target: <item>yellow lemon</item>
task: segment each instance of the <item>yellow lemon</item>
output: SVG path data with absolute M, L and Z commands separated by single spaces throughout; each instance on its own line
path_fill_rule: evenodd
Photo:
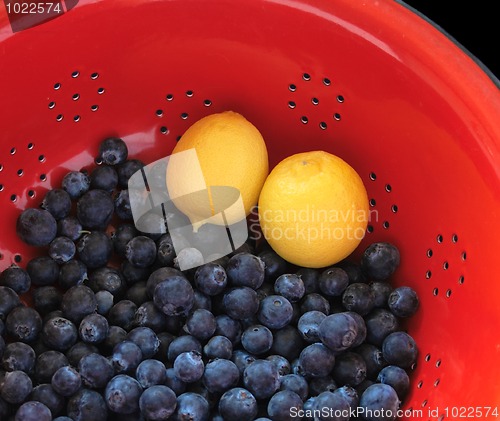
M 360 177 L 352 167 L 339 157 L 323 151 L 313 151 L 293 155 L 280 162 L 270 173 L 262 189 L 259 200 L 259 220 L 263 235 L 274 250 L 287 261 L 304 267 L 319 268 L 335 264 L 353 252 L 364 236 L 369 218 L 369 204 L 366 190 Z
M 209 222 L 229 225 L 240 221 L 246 217 L 257 203 L 260 191 L 269 172 L 268 155 L 264 140 L 258 129 L 241 114 L 231 111 L 226 111 L 209 115 L 197 121 L 184 133 L 172 152 L 167 167 L 167 186 L 170 196 L 176 207 L 189 217 L 195 229 L 204 223 L 211 216 L 224 214 L 220 219 L 214 218 Z

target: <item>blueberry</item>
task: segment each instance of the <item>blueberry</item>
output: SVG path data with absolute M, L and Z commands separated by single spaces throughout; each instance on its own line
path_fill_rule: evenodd
M 242 287 L 248 287 L 256 290 L 261 286 L 264 280 L 265 268 L 265 264 L 259 257 L 249 253 L 244 252 L 238 253 L 231 257 L 226 267 L 226 271 L 229 282 L 232 286 Z
M 129 189 L 123 189 L 116 194 L 114 198 L 114 210 L 115 214 L 120 220 L 125 221 L 132 221 L 133 217 L 130 200 Z
M 153 264 L 156 258 L 157 249 L 156 248 L 156 244 L 151 238 L 144 236 L 140 235 L 131 239 L 127 244 L 125 250 L 125 256 L 130 263 L 137 267 L 141 267 L 142 268 L 150 266 Z
M 23 371 L 15 370 L 17 371 L 11 371 L 4 374 L 0 390 L 0 397 L 7 402 L 11 404 L 20 404 L 25 401 L 32 391 L 33 387 L 32 381 L 28 375 Z
M 110 239 L 104 232 L 98 231 L 93 231 L 88 234 L 86 234 L 77 242 L 77 250 L 79 255 L 79 259 L 90 269 L 101 267 L 106 265 L 112 254 L 112 244 Z
M 31 346 L 22 342 L 11 342 L 6 345 L 2 357 L 2 366 L 7 371 L 22 371 L 30 374 L 35 366 L 36 356 L 35 352 Z
M 90 186 L 90 180 L 87 174 L 83 172 L 79 171 L 69 171 L 63 178 L 61 183 L 62 189 L 68 193 L 72 200 L 78 199 L 80 197 L 89 190 Z
M 369 421 L 394 420 L 396 417 L 400 402 L 396 392 L 392 387 L 386 384 L 378 383 L 368 386 L 361 395 L 359 405 L 360 406 L 359 410 L 364 420 Z M 378 414 L 384 414 L 381 416 Z
M 99 291 L 107 291 L 111 293 L 114 297 L 120 297 L 123 293 L 126 287 L 126 283 L 121 274 L 118 270 L 108 266 L 104 266 L 96 269 L 90 273 L 88 282 L 86 284 L 96 293 Z
M 204 385 L 209 392 L 214 393 L 223 393 L 237 385 L 240 377 L 240 372 L 235 363 L 227 359 L 216 359 L 206 364 L 202 379 Z
M 175 410 L 177 402 L 175 393 L 168 387 L 164 385 L 157 385 L 151 387 L 144 391 L 139 400 L 139 406 L 142 414 L 147 420 L 158 421 L 168 420 Z
M 93 169 L 90 174 L 90 188 L 103 190 L 110 193 L 117 187 L 118 183 L 118 175 L 116 171 L 112 166 L 106 165 L 102 165 Z
M 70 365 L 75 367 L 79 367 L 78 366 L 82 358 L 90 354 L 99 353 L 99 349 L 94 345 L 80 341 L 74 344 L 65 354 Z
M 284 357 L 280 355 L 276 354 L 271 354 L 266 357 L 266 360 L 270 361 L 276 368 L 277 369 L 280 376 L 281 377 L 291 373 L 292 371 L 291 365 L 289 361 Z
M 0 286 L 0 318 L 3 319 L 17 306 L 21 305 L 20 299 L 18 295 L 15 291 L 8 287 Z
M 121 138 L 115 137 L 110 137 L 105 139 L 100 143 L 97 156 L 98 160 L 107 165 L 118 165 L 126 161 L 128 154 L 128 148 L 125 142 Z
M 380 308 L 376 308 L 365 317 L 365 321 L 367 332 L 367 336 L 366 338 L 367 342 L 380 347 L 386 337 L 390 334 L 399 330 L 399 322 L 396 316 L 388 310 Z
M 113 348 L 118 344 L 126 340 L 127 335 L 127 331 L 121 327 L 114 325 L 110 325 L 108 335 L 105 340 L 101 346 L 101 348 L 107 352 L 107 353 L 112 352 Z
M 233 351 L 230 359 L 237 367 L 242 376 L 246 368 L 258 358 L 244 350 L 238 349 Z
M 121 188 L 127 188 L 130 177 L 138 171 L 140 171 L 145 165 L 143 162 L 137 159 L 129 159 L 131 160 L 126 160 L 118 165 L 117 164 L 118 183 Z
M 309 311 L 301 315 L 297 323 L 297 328 L 305 341 L 311 343 L 318 342 L 320 341 L 319 332 L 319 326 L 326 316 L 323 312 L 317 311 Z
M 155 304 L 162 312 L 168 316 L 183 315 L 187 314 L 193 306 L 194 298 L 194 291 L 190 283 L 184 276 L 173 275 L 166 278 L 155 286 L 153 296 L 153 300 Z
M 45 345 L 54 350 L 59 351 L 66 351 L 73 345 L 76 343 L 78 336 L 77 328 L 71 321 L 62 317 L 54 317 L 46 321 L 43 326 L 41 336 Z
M 125 280 L 127 285 L 131 286 L 137 283 L 142 282 L 146 282 L 146 292 L 148 299 L 152 298 L 149 294 L 147 286 L 147 281 L 151 273 L 151 267 L 143 268 L 139 268 L 133 265 L 125 259 L 120 266 L 120 272 L 122 276 Z
M 158 351 L 160 346 L 160 342 L 157 335 L 151 328 L 147 327 L 136 327 L 130 331 L 127 335 L 127 339 L 133 342 L 138 345 L 141 350 L 143 358 L 147 359 L 151 358 L 156 355 Z
M 380 242 L 378 243 L 374 243 L 367 247 L 362 256 L 361 265 L 364 272 L 370 278 L 377 281 L 382 280 L 386 280 L 393 274 L 400 264 L 400 253 L 395 245 L 385 242 Z
M 357 325 L 357 334 L 356 338 L 351 346 L 356 347 L 360 345 L 365 342 L 367 335 L 367 329 L 365 321 L 363 317 L 359 314 L 355 312 L 351 311 L 347 311 L 346 314 L 352 317 L 355 321 Z
M 225 392 L 221 397 L 218 407 L 220 413 L 224 420 L 231 421 L 250 421 L 255 419 L 258 412 L 258 406 L 257 401 L 253 394 L 248 390 L 240 387 L 236 387 Z
M 32 392 L 28 399 L 31 401 L 39 402 L 45 405 L 49 409 L 51 416 L 48 420 L 52 420 L 52 416 L 56 416 L 61 414 L 64 410 L 66 405 L 65 399 L 54 390 L 50 383 L 43 383 L 45 384 L 40 384 L 33 388 Z
M 123 223 L 125 224 L 121 224 L 112 232 L 111 237 L 115 253 L 121 257 L 125 257 L 126 246 L 130 240 L 139 235 L 139 233 L 133 224 Z
M 322 343 L 329 347 L 332 351 L 337 352 L 345 351 L 354 344 L 358 336 L 358 325 L 355 319 L 350 315 L 344 312 L 329 315 L 320 323 L 319 330 L 319 335 Z
M 292 391 L 288 390 L 282 390 L 274 394 L 268 402 L 267 411 L 268 414 L 273 421 L 289 421 L 294 411 L 301 411 L 303 408 L 303 402 L 299 395 Z
M 250 353 L 257 355 L 265 353 L 270 350 L 273 342 L 273 335 L 271 331 L 265 326 L 261 325 L 251 325 L 243 331 L 241 338 L 241 343 L 244 349 Z
M 198 353 L 201 353 L 202 347 L 199 341 L 195 337 L 188 335 L 184 335 L 176 338 L 171 342 L 168 351 L 167 357 L 170 362 L 174 362 L 178 355 L 184 352 L 195 351 Z
M 51 385 L 56 392 L 61 395 L 67 397 L 71 396 L 79 390 L 81 386 L 81 377 L 78 371 L 74 368 L 70 366 L 65 366 L 58 369 L 54 374 L 51 381 Z
M 232 342 L 233 346 L 239 343 L 240 339 L 241 339 L 242 329 L 240 322 L 236 320 L 225 314 L 221 314 L 215 317 L 216 325 L 215 335 L 221 335 L 226 337 Z
M 58 278 L 59 274 L 59 266 L 53 259 L 48 256 L 39 256 L 32 259 L 27 263 L 26 269 L 30 277 L 32 284 L 38 286 L 44 286 L 51 285 L 55 284 Z
M 296 374 L 291 373 L 286 375 L 282 376 L 280 380 L 280 390 L 289 390 L 296 393 L 304 402 L 309 395 L 309 386 L 307 380 L 303 376 Z
M 259 308 L 259 302 L 255 290 L 251 288 L 243 286 L 244 287 L 236 287 L 231 289 L 224 294 L 223 301 L 226 314 L 230 317 L 237 320 L 243 320 L 251 317 L 256 314 Z
M 211 297 L 203 293 L 197 289 L 195 289 L 194 292 L 194 299 L 193 306 L 191 310 L 193 312 L 196 310 L 201 309 L 206 310 L 211 312 L 212 310 L 212 301 Z
M 376 378 L 377 382 L 390 385 L 396 392 L 398 396 L 401 401 L 406 397 L 410 389 L 410 381 L 409 377 L 407 373 L 403 368 L 393 365 L 389 365 L 381 369 Z
M 355 388 L 352 387 L 347 385 L 345 385 L 338 388 L 333 391 L 334 394 L 338 394 L 344 398 L 349 404 L 350 408 L 355 412 L 357 408 L 359 403 L 359 396 Z
M 35 289 L 32 294 L 33 302 L 33 306 L 39 314 L 43 316 L 59 308 L 62 298 L 62 293 L 56 287 L 50 286 L 42 286 Z
M 114 370 L 111 360 L 97 353 L 89 353 L 81 358 L 78 364 L 78 370 L 80 374 L 83 385 L 93 389 L 99 389 L 104 388 L 114 375 Z
M 393 290 L 392 286 L 387 282 L 380 281 L 376 282 L 371 282 L 369 285 L 373 293 L 374 297 L 374 308 L 382 308 L 387 307 L 387 304 L 389 296 Z
M 185 383 L 192 383 L 200 380 L 203 375 L 204 371 L 204 364 L 200 352 L 196 351 L 186 351 L 188 352 L 183 352 L 176 357 L 173 364 L 175 376 Z
M 332 371 L 332 377 L 338 384 L 347 385 L 354 387 L 361 383 L 366 377 L 366 364 L 362 356 L 354 352 L 348 351 L 337 355 L 335 365 Z
M 176 324 L 177 318 L 173 316 L 167 316 L 155 305 L 153 301 L 146 301 L 137 308 L 134 318 L 134 325 L 141 327 L 148 327 L 157 333 L 163 331 L 172 331 L 177 334 L 179 328 Z M 173 326 L 173 328 L 169 327 Z
M 311 311 L 318 311 L 322 312 L 327 316 L 330 312 L 330 304 L 328 300 L 323 296 L 318 293 L 309 293 L 304 296 L 300 303 L 300 312 L 305 313 Z
M 38 312 L 34 309 L 29 307 L 20 306 L 13 309 L 6 318 L 5 325 L 6 331 L 14 340 L 29 343 L 34 342 L 38 337 L 41 331 L 42 325 L 42 319 Z
M 30 288 L 31 284 L 31 279 L 27 271 L 15 264 L 13 264 L 1 272 L 0 277 L 0 286 L 6 287 L 10 288 L 19 294 L 23 294 L 27 292 Z
M 194 276 L 194 281 L 197 288 L 202 292 L 210 296 L 213 296 L 221 293 L 225 290 L 227 283 L 227 275 L 225 269 L 221 265 L 211 262 L 198 267 Z
M 58 351 L 53 350 L 49 350 L 40 354 L 36 357 L 35 370 L 35 378 L 39 384 L 50 383 L 53 375 L 58 369 L 69 364 L 67 357 L 62 353 Z
M 208 421 L 210 408 L 207 400 L 199 394 L 191 392 L 185 392 L 177 397 L 177 406 L 171 417 L 172 421 L 183 421 L 187 420 L 192 421 Z
M 374 295 L 372 290 L 368 284 L 364 283 L 352 283 L 347 287 L 343 293 L 342 298 L 342 304 L 346 310 L 355 312 L 363 316 L 369 313 L 373 309 L 374 305 Z
M 35 401 L 31 400 L 24 403 L 17 409 L 14 419 L 14 421 L 52 421 L 52 416 L 51 412 L 47 406 L 40 402 Z
M 290 361 L 298 357 L 300 353 L 304 346 L 304 342 L 300 333 L 295 326 L 289 325 L 283 328 L 273 332 L 273 344 L 271 348 L 270 352 L 280 355 L 286 358 Z
M 154 359 L 146 359 L 138 365 L 136 370 L 135 377 L 144 389 L 148 388 L 155 385 L 161 385 L 165 383 L 167 379 L 166 371 L 166 367 L 161 361 Z
M 335 420 L 338 421 L 348 421 L 350 418 L 350 407 L 348 401 L 338 393 L 336 394 L 330 391 L 326 391 L 319 394 L 314 401 L 313 409 L 320 416 L 314 417 L 319 421 Z
M 387 301 L 390 311 L 398 317 L 405 318 L 409 317 L 415 314 L 419 306 L 419 300 L 416 292 L 411 288 L 406 286 L 402 286 L 397 288 L 393 290 L 389 296 Z
M 293 314 L 293 308 L 290 302 L 285 297 L 277 295 L 272 295 L 265 298 L 261 301 L 257 316 L 258 320 L 265 326 L 271 329 L 280 329 L 282 328 L 291 322 Z
M 50 243 L 48 253 L 49 255 L 56 263 L 61 264 L 65 263 L 71 260 L 75 255 L 76 251 L 76 247 L 74 242 L 70 238 L 61 236 L 57 237 Z
M 210 311 L 203 309 L 197 309 L 188 316 L 185 324 L 183 329 L 187 333 L 195 337 L 201 341 L 207 340 L 212 337 L 214 333 L 216 328 L 216 324 L 214 315 Z
M 364 343 L 352 350 L 361 356 L 365 362 L 366 366 L 366 377 L 372 380 L 375 380 L 380 370 L 387 366 L 387 363 L 383 357 L 382 352 L 380 348 L 374 345 L 368 343 Z
M 280 380 L 277 368 L 270 361 L 258 359 L 248 365 L 243 374 L 243 381 L 244 387 L 248 389 L 257 399 L 265 399 L 270 397 L 280 388 Z
M 186 390 L 186 383 L 182 381 L 175 376 L 174 368 L 172 367 L 167 369 L 166 370 L 166 374 L 165 372 L 166 378 L 164 384 L 172 389 L 175 393 L 178 396 L 185 392 Z
M 82 341 L 92 344 L 98 344 L 103 342 L 106 338 L 108 334 L 109 329 L 109 325 L 107 319 L 103 316 L 96 313 L 92 313 L 84 317 L 81 322 L 79 326 L 79 335 Z
M 58 284 L 62 289 L 67 290 L 74 286 L 80 285 L 88 279 L 87 266 L 81 261 L 77 259 L 73 259 L 68 262 L 64 264 L 60 267 L 59 272 L 57 279 Z
M 83 230 L 82 226 L 78 219 L 74 216 L 69 215 L 69 216 L 62 218 L 57 221 L 57 235 L 67 237 L 74 241 L 76 241 L 81 237 Z
M 340 268 L 336 267 L 332 267 L 325 270 L 320 274 L 318 281 L 318 286 L 321 292 L 327 296 L 341 296 L 349 284 L 349 279 L 348 275 L 346 271 Z
M 48 191 L 45 195 L 43 201 L 42 199 L 41 208 L 46 210 L 51 213 L 53 217 L 57 220 L 67 217 L 70 213 L 72 205 L 71 198 L 69 194 L 65 190 L 56 188 Z
M 88 287 L 84 285 L 77 285 L 67 290 L 63 295 L 61 305 L 61 310 L 63 311 L 64 317 L 70 320 L 76 324 L 79 324 L 85 316 L 95 312 L 97 308 L 97 303 L 94 292 Z
M 103 315 L 107 315 L 114 304 L 114 296 L 110 292 L 105 290 L 102 290 L 97 292 L 96 291 L 95 295 L 97 303 L 97 310 L 96 308 L 97 313 Z
M 16 232 L 20 239 L 29 245 L 38 247 L 48 245 L 57 236 L 57 224 L 55 218 L 46 210 L 34 208 L 28 208 L 19 215 L 16 225 Z
M 127 331 L 131 330 L 135 323 L 135 318 L 137 310 L 136 304 L 129 300 L 124 299 L 117 302 L 110 310 L 107 316 L 108 322 L 113 325 L 121 327 Z
M 268 282 L 274 282 L 276 278 L 283 274 L 285 274 L 288 268 L 288 262 L 287 262 L 273 250 L 269 249 L 262 252 L 257 255 L 264 263 L 265 271 L 264 280 Z
M 77 202 L 76 215 L 83 227 L 89 230 L 104 230 L 110 222 L 114 211 L 114 203 L 109 193 L 105 191 L 96 189 L 94 190 L 90 190 L 81 196 Z
M 406 332 L 398 331 L 390 334 L 385 338 L 382 344 L 382 351 L 384 359 L 390 364 L 399 366 L 403 368 L 408 368 L 416 361 L 418 352 L 417 346 L 414 339 L 408 334 Z
M 296 274 L 302 279 L 305 289 L 305 294 L 315 293 L 319 293 L 319 277 L 321 272 L 317 269 L 301 267 L 297 270 Z
M 301 352 L 299 356 L 299 363 L 303 372 L 306 377 L 318 377 L 322 376 L 326 373 L 329 373 L 334 367 L 336 359 L 333 351 L 321 343 L 315 343 L 305 347 Z
M 274 290 L 276 294 L 281 295 L 287 299 L 292 303 L 299 301 L 303 297 L 305 293 L 305 287 L 302 280 L 299 275 L 293 274 L 281 274 L 276 280 L 274 284 Z
M 67 413 L 70 418 L 75 421 L 107 421 L 108 417 L 108 412 L 107 407 L 102 395 L 96 391 L 84 388 L 82 388 L 69 399 L 67 405 Z
M 106 404 L 109 410 L 121 414 L 130 414 L 139 410 L 139 400 L 143 390 L 138 381 L 131 376 L 120 374 L 111 379 L 106 386 L 104 395 Z
M 123 373 L 135 371 L 138 366 L 141 362 L 143 358 L 142 352 L 139 346 L 133 342 L 129 340 L 125 340 L 115 345 L 111 357 L 111 361 L 116 372 L 117 373 Z
M 156 241 L 157 249 L 157 254 L 156 258 L 157 262 L 160 266 L 172 266 L 174 262 L 176 255 L 172 239 L 170 233 L 162 234 Z

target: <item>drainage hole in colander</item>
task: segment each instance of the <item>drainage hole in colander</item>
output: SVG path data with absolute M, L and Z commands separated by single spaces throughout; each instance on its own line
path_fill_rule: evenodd
M 334 113 L 333 117 L 336 121 L 340 121 L 341 119 L 341 115 L 338 113 Z
M 61 83 L 55 83 L 54 85 L 54 89 L 57 90 L 59 90 L 61 87 Z
M 410 366 L 410 370 L 414 371 L 415 370 L 417 366 L 417 362 L 415 362 Z
M 19 169 L 17 170 L 17 174 L 19 177 L 23 176 L 24 172 L 23 169 Z
M 12 149 L 11 147 L 10 154 L 13 155 L 16 153 L 16 149 L 14 146 Z
M 458 282 L 460 286 L 461 285 L 464 284 L 465 278 L 464 280 L 464 276 L 459 276 Z
M 17 196 L 16 194 L 12 194 L 10 197 L 11 202 L 13 202 L 13 203 L 17 201 Z
M 99 89 L 98 87 L 97 93 L 99 94 L 103 94 L 105 91 L 106 90 L 102 87 L 100 87 Z
M 324 78 L 323 80 L 323 84 L 326 86 L 330 86 L 331 84 L 331 80 L 328 78 Z
M 27 146 L 28 150 L 32 150 L 34 148 L 34 144 L 30 142 Z
M 458 241 L 458 236 L 457 234 L 453 234 L 452 237 L 452 241 L 453 243 L 457 243 Z
M 41 174 L 39 177 L 41 181 L 46 181 L 47 179 L 47 178 L 46 174 Z
M 425 277 L 427 278 L 425 279 L 430 279 L 432 276 L 432 272 L 429 270 L 427 270 L 426 273 Z
M 397 213 L 398 211 L 398 206 L 394 204 L 394 205 L 391 206 L 391 210 L 393 213 Z
M 14 257 L 14 261 L 17 263 L 20 263 L 22 260 L 22 256 L 20 254 L 16 254 Z
M 373 207 L 376 205 L 376 200 L 373 198 L 369 200 L 369 204 L 372 208 Z
M 39 155 L 38 159 L 40 163 L 41 161 L 41 163 L 45 162 L 46 159 L 44 155 L 42 154 L 43 155 Z
M 73 93 L 72 99 L 75 101 L 79 99 L 80 98 L 80 94 L 76 93 L 74 95 Z
M 96 72 L 93 72 L 90 76 L 91 79 L 94 80 L 98 78 L 99 76 L 100 75 Z
M 369 176 L 370 180 L 375 181 L 377 177 L 375 173 L 374 172 L 370 172 Z
M 168 128 L 164 126 L 163 126 L 161 127 L 160 128 L 160 132 L 165 135 L 168 134 Z
M 392 186 L 390 184 L 386 184 L 385 188 L 386 192 L 390 193 L 392 190 Z
M 463 253 L 462 251 L 461 257 L 462 261 L 466 261 L 467 257 L 467 255 L 465 251 Z
M 4 185 L 2 184 L 0 184 L 0 191 L 1 193 L 4 189 Z
M 306 73 L 304 73 L 303 76 L 302 75 L 304 81 L 310 81 L 311 79 L 311 78 L 310 74 Z
M 443 268 L 444 270 L 448 270 L 449 268 L 449 264 L 446 260 L 443 264 Z
M 435 362 L 437 363 L 435 364 L 437 368 L 439 368 L 441 364 L 441 359 L 439 359 Z
M 452 293 L 452 290 L 450 289 L 449 288 L 446 292 L 446 294 L 445 294 L 447 298 L 451 298 L 450 297 Z
M 426 254 L 428 258 L 431 258 L 433 255 L 433 251 L 432 249 L 428 249 Z
M 155 116 L 162 117 L 163 115 L 163 110 L 161 109 L 157 109 L 155 113 L 157 115 Z
M 204 104 L 207 108 L 208 107 L 212 105 L 212 101 L 208 99 L 204 100 Z
M 294 109 L 296 107 L 296 103 L 293 101 L 289 101 L 288 104 L 289 108 Z
M 324 130 L 327 129 L 327 123 L 325 122 L 320 122 L 319 125 L 320 129 Z
M 188 118 L 188 114 L 184 112 L 182 114 L 181 112 L 180 118 L 184 120 L 186 120 Z
M 90 110 L 94 112 L 98 110 L 98 108 L 99 108 L 97 104 L 93 104 L 95 105 L 91 105 Z
M 73 79 L 74 78 L 77 78 L 79 75 L 80 74 L 79 71 L 73 71 L 71 75 Z
M 439 377 L 438 379 L 436 379 L 434 383 L 434 387 L 437 387 L 439 385 L 440 381 Z
M 61 121 L 62 121 L 64 117 L 62 116 L 64 115 L 60 114 L 56 116 L 56 121 L 60 122 Z
M 417 388 L 420 388 L 418 389 L 422 388 L 423 384 L 423 381 L 419 381 L 417 385 Z
M 53 109 L 55 107 L 56 103 L 54 101 L 50 101 L 52 102 L 49 102 L 48 107 L 49 109 Z
M 443 235 L 439 234 L 436 238 L 436 240 L 438 243 L 442 243 L 443 241 Z
M 388 221 L 384 221 L 382 225 L 384 229 L 388 229 L 390 225 Z
M 295 84 L 291 84 L 289 85 L 289 89 L 291 92 L 295 92 L 296 90 L 296 86 Z
M 318 105 L 319 103 L 319 99 L 315 97 L 314 96 L 311 100 L 312 104 L 314 105 Z
M 301 119 L 300 119 L 303 124 L 307 124 L 308 122 L 308 117 L 306 116 L 301 116 Z
M 424 359 L 426 362 L 429 362 L 431 358 L 431 354 L 429 353 L 427 354 L 426 355 Z
M 73 118 L 74 122 L 79 122 L 81 119 L 80 115 L 75 115 Z
M 176 140 L 177 142 L 180 141 L 180 140 L 182 136 L 180 135 L 176 137 Z
M 339 103 L 343 103 L 345 100 L 344 96 L 343 95 L 339 95 L 337 96 L 337 100 Z
M 188 90 L 187 92 L 186 90 L 186 96 L 189 97 L 193 97 L 194 93 L 192 90 Z
M 433 290 L 433 295 L 436 296 L 438 295 L 439 291 L 437 287 L 436 286 Z
M 443 421 L 445 417 L 445 415 L 440 415 L 438 419 L 436 420 L 439 421 Z
M 373 233 L 374 229 L 375 228 L 371 225 L 368 225 L 367 228 L 367 232 L 369 233 Z
M 36 194 L 34 190 L 29 190 L 28 193 L 28 197 L 30 198 L 34 198 Z
M 424 407 L 427 405 L 428 401 L 426 398 L 422 403 L 421 406 Z

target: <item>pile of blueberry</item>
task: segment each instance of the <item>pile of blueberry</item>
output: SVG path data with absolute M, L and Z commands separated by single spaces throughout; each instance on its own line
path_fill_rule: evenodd
M 101 142 L 97 158 L 100 164 L 91 171 L 71 171 L 63 178 L 61 187 L 47 192 L 39 208 L 25 209 L 17 219 L 17 234 L 29 245 L 40 247 L 40 256 L 30 260 L 24 268 L 14 264 L 0 274 L 0 420 L 29 421 L 181 420 L 202 421 L 290 420 L 295 419 L 339 420 L 358 419 L 393 419 L 410 386 L 407 371 L 416 360 L 417 348 L 414 339 L 404 331 L 400 322 L 416 313 L 419 302 L 415 291 L 408 287 L 393 288 L 387 281 L 399 266 L 400 254 L 391 243 L 374 243 L 366 249 L 360 262 L 345 261 L 322 270 L 294 267 L 278 256 L 268 245 L 248 242 L 233 254 L 182 273 L 176 265 L 171 235 L 140 233 L 133 223 L 127 186 L 128 178 L 145 165 L 139 160 L 129 159 L 125 142 L 114 137 Z

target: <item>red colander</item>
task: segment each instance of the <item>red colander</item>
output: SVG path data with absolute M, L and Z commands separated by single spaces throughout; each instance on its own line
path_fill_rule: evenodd
M 421 308 L 407 327 L 419 346 L 419 359 L 411 374 L 413 387 L 403 409 L 408 410 L 404 419 L 453 419 L 462 416 L 482 416 L 500 406 L 500 286 L 497 263 L 500 246 L 500 95 L 498 86 L 472 58 L 429 23 L 398 2 L 389 0 L 156 0 L 87 0 L 58 2 L 61 12 L 7 13 L 11 0 L 0 4 L 0 210 L 0 269 L 16 261 L 22 266 L 39 251 L 23 244 L 15 234 L 15 220 L 23 208 L 37 206 L 47 189 L 58 186 L 65 171 L 92 167 L 98 143 L 107 136 L 120 136 L 129 144 L 130 155 L 149 162 L 169 155 L 179 136 L 195 121 L 208 114 L 229 109 L 240 112 L 259 128 L 267 142 L 271 166 L 292 153 L 321 149 L 341 156 L 357 170 L 365 182 L 374 213 L 361 249 L 372 241 L 391 241 L 400 248 L 402 263 L 393 282 L 412 286 L 420 294 Z

